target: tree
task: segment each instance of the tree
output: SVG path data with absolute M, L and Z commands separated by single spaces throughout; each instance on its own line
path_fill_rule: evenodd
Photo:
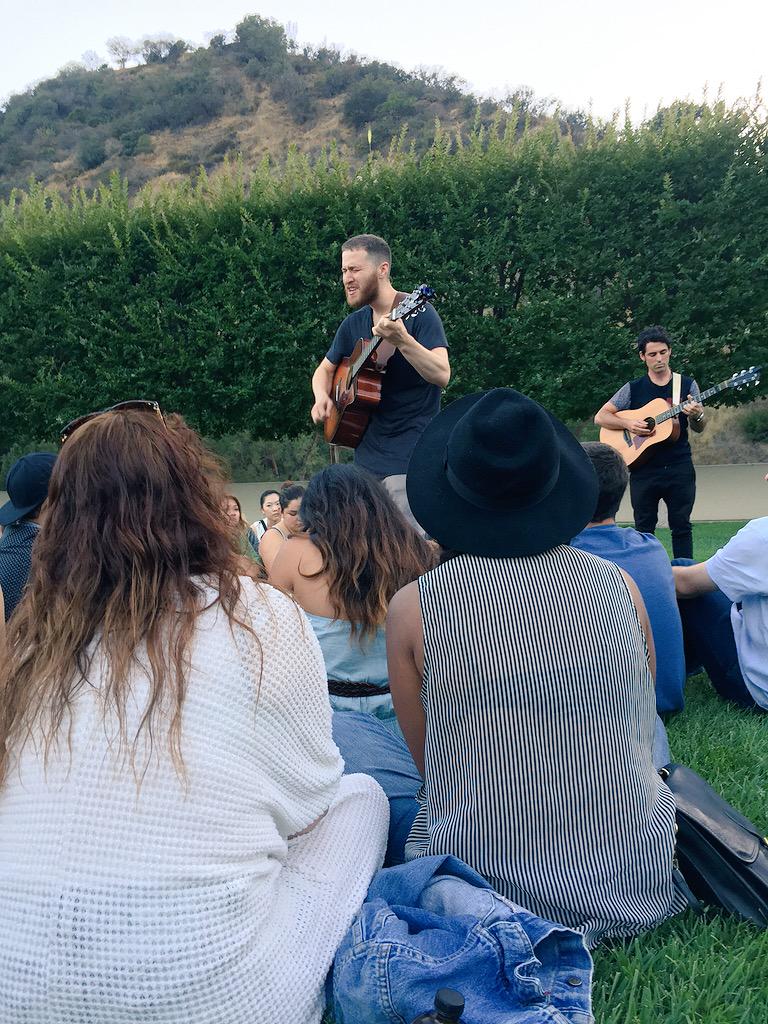
M 227 34 L 224 32 L 217 32 L 215 33 L 207 33 L 206 37 L 208 41 L 209 48 L 214 51 L 219 52 L 223 51 L 227 43 Z
M 78 157 L 80 165 L 83 170 L 91 170 L 103 163 L 106 158 L 106 150 L 104 140 L 96 135 L 84 138 L 78 149 Z
M 166 56 L 166 60 L 168 63 L 175 64 L 183 54 L 187 52 L 190 48 L 189 44 L 183 40 L 178 39 L 171 43 Z
M 139 47 L 133 42 L 126 37 L 119 36 L 108 39 L 106 44 L 109 53 L 114 61 L 119 65 L 120 69 L 125 69 L 127 62 L 136 58 L 139 52 Z
M 268 66 L 283 64 L 287 57 L 289 46 L 284 28 L 278 22 L 255 15 L 249 15 L 236 26 L 236 46 L 244 63 L 251 59 L 255 59 Z
M 156 64 L 164 62 L 168 56 L 173 43 L 172 36 L 148 37 L 144 38 L 140 44 L 140 51 L 141 55 L 147 64 Z
M 349 89 L 343 105 L 344 116 L 348 123 L 354 127 L 359 128 L 375 119 L 377 108 L 387 100 L 390 92 L 390 83 L 377 78 L 367 77 Z
M 82 55 L 81 59 L 84 66 L 88 71 L 95 71 L 103 64 L 102 60 L 98 53 L 93 50 L 86 50 Z

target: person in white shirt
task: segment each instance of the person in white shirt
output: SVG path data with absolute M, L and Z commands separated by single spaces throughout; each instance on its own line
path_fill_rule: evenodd
M 280 522 L 282 515 L 282 511 L 279 498 L 280 494 L 279 490 L 269 489 L 261 493 L 260 502 L 260 507 L 263 514 L 262 518 L 255 521 L 251 524 L 251 528 L 254 532 L 257 543 L 259 542 L 266 531 L 271 527 L 276 525 Z
M 200 439 L 179 417 L 164 417 L 156 403 L 134 402 L 127 408 L 99 412 L 69 424 L 51 481 L 48 510 L 36 544 L 28 588 L 8 624 L 8 652 L 0 672 L 0 1021 L 186 1024 L 321 1022 L 327 971 L 384 855 L 388 824 L 387 797 L 367 775 L 342 776 L 343 762 L 332 737 L 326 676 L 319 646 L 304 614 L 288 596 L 243 576 L 221 506 L 222 490 Z
M 744 706 L 768 710 L 768 516 L 751 521 L 706 562 L 697 564 L 676 560 L 673 569 L 687 651 L 690 658 L 703 666 L 720 696 Z

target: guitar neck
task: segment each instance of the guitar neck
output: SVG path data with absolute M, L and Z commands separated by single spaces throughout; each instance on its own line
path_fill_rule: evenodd
M 727 389 L 731 384 L 731 380 L 729 379 L 714 386 L 701 393 L 699 401 L 703 403 L 710 397 Z M 668 410 L 655 418 L 656 422 L 659 423 L 671 418 L 677 416 L 682 412 L 684 405 L 688 404 L 688 399 L 686 401 L 673 406 Z
M 359 358 L 355 362 L 350 368 L 350 378 L 354 379 L 360 371 L 367 360 L 381 343 L 383 339 L 377 336 L 373 336 L 370 340 L 366 340 L 363 344 Z M 392 309 L 388 315 L 389 319 L 393 320 L 400 319 L 396 308 Z M 402 298 L 406 297 L 406 293 L 398 293 L 398 298 Z
M 354 379 L 358 374 L 367 360 L 380 344 L 383 339 L 380 337 L 373 337 L 372 339 L 364 341 L 358 359 L 350 366 L 350 379 Z

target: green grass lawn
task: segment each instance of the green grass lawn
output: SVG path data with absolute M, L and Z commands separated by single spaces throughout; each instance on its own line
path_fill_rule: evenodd
M 599 948 L 595 953 L 594 1011 L 598 1024 L 761 1024 L 768 1021 L 768 932 L 712 912 L 701 919 L 689 911 L 653 932 L 628 943 Z M 694 768 L 734 805 L 768 833 L 768 716 L 741 710 L 718 699 L 704 674 L 687 681 L 685 710 L 669 719 L 667 726 L 673 759 Z M 694 558 L 705 561 L 743 526 L 745 522 L 717 522 L 694 524 Z M 669 530 L 658 530 L 658 537 L 671 554 Z
M 598 1024 L 768 1024 L 768 932 L 711 911 L 702 918 L 689 911 L 636 940 L 595 949 L 594 1015 Z M 704 674 L 687 681 L 685 710 L 669 719 L 667 725 L 673 759 L 694 768 L 721 794 L 768 834 L 768 715 L 743 711 L 718 699 Z M 741 522 L 698 523 L 694 527 L 694 555 L 698 561 L 708 558 L 745 524 Z M 658 530 L 658 536 L 670 552 L 669 530 Z
M 693 535 L 694 557 L 697 561 L 704 561 L 710 557 L 746 524 L 746 520 L 736 521 L 702 522 L 693 524 Z M 672 556 L 671 537 L 669 529 L 658 528 L 656 535 L 665 547 L 670 557 Z
M 768 932 L 710 912 L 703 919 L 690 912 L 633 941 L 595 950 L 594 1012 L 598 1024 L 764 1024 L 768 1019 Z M 704 675 L 688 680 L 685 710 L 667 722 L 672 758 L 695 769 L 726 798 L 768 833 L 768 718 L 724 703 L 716 696 Z

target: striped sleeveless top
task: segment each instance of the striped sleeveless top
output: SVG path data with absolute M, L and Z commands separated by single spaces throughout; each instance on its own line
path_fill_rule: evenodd
M 606 937 L 633 935 L 651 927 L 686 906 L 672 882 L 675 835 L 675 801 L 654 770 L 652 756 L 656 702 L 644 636 L 627 587 L 616 566 L 585 552 L 562 545 L 535 557 L 503 559 L 459 555 L 419 578 L 424 637 L 423 705 L 426 713 L 425 782 L 418 796 L 419 808 L 406 848 L 406 858 L 452 853 L 477 870 L 504 896 L 540 916 L 582 931 L 590 945 Z

